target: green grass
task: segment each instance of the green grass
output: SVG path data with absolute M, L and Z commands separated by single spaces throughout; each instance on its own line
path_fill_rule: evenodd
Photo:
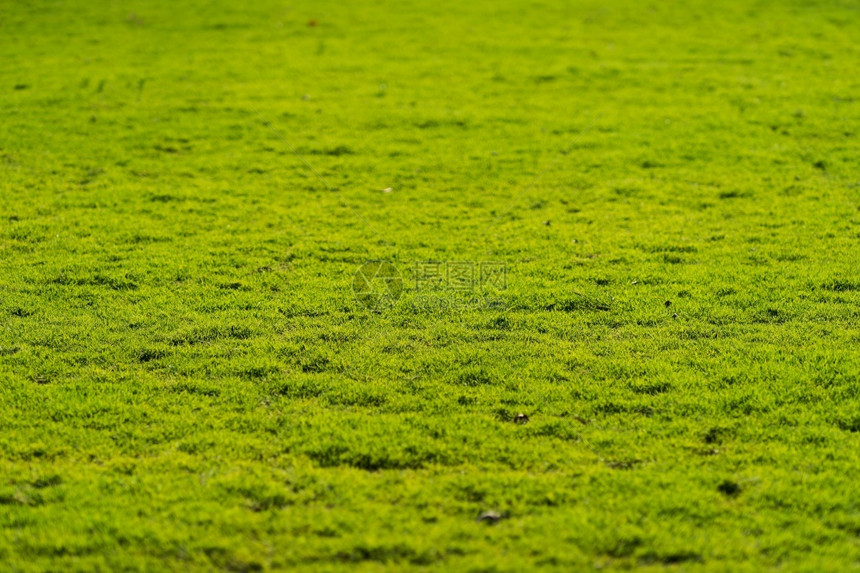
M 860 10 L 852 1 L 526 2 L 522 0 L 363 2 L 124 2 L 43 1 L 0 5 L 0 380 L 0 568 L 4 571 L 313 571 L 405 569 L 480 571 L 622 569 L 714 571 L 844 571 L 860 567 L 860 143 Z M 506 284 L 480 284 L 466 291 L 421 289 L 412 272 L 421 261 L 506 264 Z M 367 260 L 389 260 L 403 276 L 403 292 L 391 309 L 365 309 L 352 292 L 354 276 Z M 497 511 L 501 521 L 475 521 L 483 511 Z

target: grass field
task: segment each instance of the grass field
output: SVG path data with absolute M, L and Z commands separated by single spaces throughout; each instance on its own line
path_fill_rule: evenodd
M 534 570 L 843 571 L 860 569 L 860 25 L 856 1 L 462 1 L 254 2 L 38 0 L 0 3 L 0 525 L 0 571 Z

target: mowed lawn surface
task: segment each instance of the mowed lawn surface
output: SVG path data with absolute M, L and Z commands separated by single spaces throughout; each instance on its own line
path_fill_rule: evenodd
M 528 2 L 521 0 L 362 2 L 45 1 L 0 4 L 0 568 L 4 571 L 313 571 L 406 569 L 477 571 L 621 569 L 712 571 L 845 571 L 860 567 L 860 144 L 860 12 L 855 1 Z M 355 274 L 366 260 L 389 260 L 402 276 L 402 293 L 392 308 L 366 309 L 353 293 Z M 456 265 L 477 272 L 473 283 L 421 281 Z M 504 282 L 480 280 L 481 264 L 505 264 Z

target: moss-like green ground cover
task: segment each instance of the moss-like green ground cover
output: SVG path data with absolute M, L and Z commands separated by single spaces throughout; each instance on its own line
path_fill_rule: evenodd
M 860 144 L 860 11 L 855 1 L 528 2 L 521 0 L 362 2 L 67 1 L 0 3 L 0 556 L 2 571 L 425 570 L 493 571 L 614 569 L 740 571 L 845 571 L 860 567 Z M 356 275 L 367 260 L 390 261 L 383 275 Z

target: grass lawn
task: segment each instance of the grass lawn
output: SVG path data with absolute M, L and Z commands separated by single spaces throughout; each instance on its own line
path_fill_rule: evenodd
M 860 569 L 860 11 L 855 0 L 691 0 L 683 2 L 506 0 L 233 2 L 36 0 L 0 3 L 0 571 L 137 571 L 551 570 L 844 571 Z

